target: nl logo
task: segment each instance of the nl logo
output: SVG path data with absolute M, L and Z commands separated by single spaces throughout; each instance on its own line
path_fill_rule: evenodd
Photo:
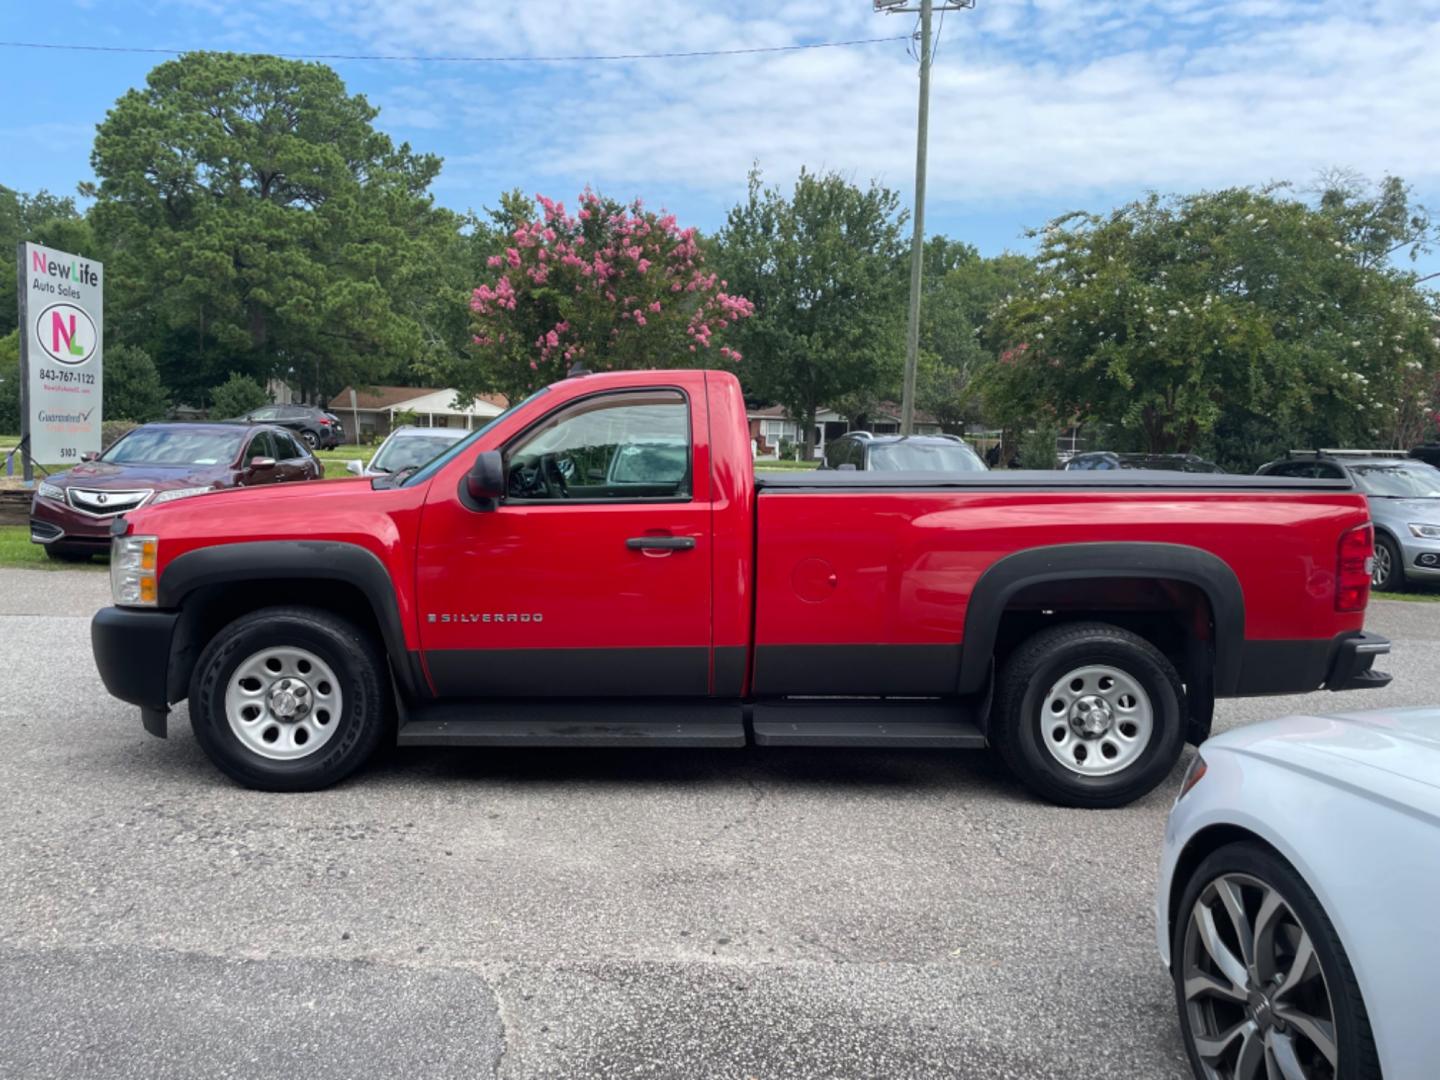
M 97 343 L 96 327 L 87 312 L 74 305 L 62 302 L 51 305 L 40 313 L 35 326 L 35 339 L 48 356 L 59 363 L 72 366 L 83 364 L 94 354 Z

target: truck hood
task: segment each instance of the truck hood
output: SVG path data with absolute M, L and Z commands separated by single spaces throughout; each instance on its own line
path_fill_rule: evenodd
M 1440 708 L 1415 708 L 1307 716 L 1292 716 L 1231 730 L 1209 741 L 1206 746 L 1261 757 L 1322 776 L 1337 784 L 1360 789 L 1378 798 L 1401 803 L 1430 814 L 1440 815 Z
M 62 488 L 72 486 L 104 490 L 142 488 L 161 490 L 209 485 L 228 476 L 231 472 L 230 463 L 211 465 L 186 465 L 118 464 L 96 461 L 84 463 L 48 478 L 48 482 Z
M 296 500 L 311 500 L 324 503 L 338 498 L 354 500 L 359 493 L 371 490 L 370 478 L 348 478 L 329 481 L 310 481 L 291 483 L 276 483 L 223 489 L 192 499 L 179 500 L 166 506 L 181 507 L 197 505 L 200 499 L 210 508 L 216 505 L 215 500 L 224 499 L 226 507 L 232 509 L 250 502 L 260 506 Z

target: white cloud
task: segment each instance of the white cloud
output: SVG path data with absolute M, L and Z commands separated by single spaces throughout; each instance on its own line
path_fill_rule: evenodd
M 977 10 L 948 14 L 935 72 L 930 149 L 932 206 L 1083 197 L 1088 194 L 1309 179 L 1318 168 L 1342 164 L 1373 175 L 1392 170 L 1425 187 L 1440 184 L 1440 89 L 1432 59 L 1440 50 L 1440 0 L 1376 0 L 1363 6 L 1339 0 L 1028 0 L 980 0 Z M 385 122 L 460 130 L 476 150 L 450 158 L 455 177 L 535 176 L 564 191 L 591 181 L 619 194 L 681 187 L 734 197 L 752 160 L 778 181 L 809 164 L 908 189 L 914 164 L 915 63 L 896 45 L 676 60 L 518 66 L 415 65 L 403 94 L 371 93 Z M 379 53 L 550 55 L 725 49 L 907 33 L 911 17 L 873 15 L 866 0 L 698 5 L 689 0 L 612 0 L 459 4 L 444 0 L 258 0 L 256 19 L 273 10 L 318 26 L 308 41 L 346 36 Z

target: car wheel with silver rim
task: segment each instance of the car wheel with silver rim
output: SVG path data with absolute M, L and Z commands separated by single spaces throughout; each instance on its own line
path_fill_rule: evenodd
M 1173 937 L 1172 970 L 1183 1033 L 1193 1070 L 1203 1080 L 1367 1080 L 1380 1076 L 1372 1033 L 1355 977 L 1334 928 L 1311 890 L 1284 858 L 1259 843 L 1242 842 L 1224 846 L 1201 862 L 1188 881 L 1177 908 Z
M 1043 797 L 1063 805 L 1097 807 L 1120 806 L 1152 790 L 1172 769 L 1183 745 L 1183 690 L 1173 664 L 1151 642 L 1125 629 L 1105 623 L 1081 622 L 1053 626 L 1027 639 L 1004 661 L 990 724 L 990 739 L 1015 774 Z
M 260 756 L 277 761 L 295 760 L 320 751 L 336 731 L 344 703 L 337 676 L 325 662 L 313 652 L 293 646 L 263 648 L 240 662 L 229 679 L 225 699 L 225 711 L 231 730 L 245 747 Z
M 1405 587 L 1405 575 L 1402 557 L 1398 545 L 1389 537 L 1377 531 L 1373 556 L 1372 587 L 1378 591 L 1402 591 Z
M 385 661 L 372 637 L 351 621 L 330 612 L 309 608 L 266 608 L 234 620 L 211 640 L 197 663 L 191 682 L 190 713 L 197 740 L 220 768 L 242 784 L 269 790 L 309 790 L 333 784 L 360 766 L 373 753 L 389 723 L 392 705 Z

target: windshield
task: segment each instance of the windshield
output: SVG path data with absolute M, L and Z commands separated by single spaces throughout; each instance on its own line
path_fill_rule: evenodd
M 247 434 L 246 429 L 238 428 L 232 431 L 165 428 L 139 428 L 115 443 L 100 457 L 101 461 L 119 465 L 140 465 L 207 466 L 231 463 L 237 457 L 241 443 Z
M 885 471 L 968 472 L 988 471 L 986 465 L 969 447 L 961 443 L 937 442 L 899 442 L 872 446 L 870 453 L 870 469 Z
M 454 444 L 445 452 L 436 457 L 413 474 L 405 478 L 400 486 L 413 486 L 426 481 L 468 447 L 472 445 L 474 441 L 516 410 L 534 400 L 548 391 L 549 387 L 542 387 L 517 404 L 510 407 L 473 432 L 469 436 Z
M 371 461 L 370 466 L 372 471 L 395 472 L 404 468 L 423 465 L 465 436 L 466 432 L 438 429 L 432 432 L 398 435 L 389 439 Z
M 1440 471 L 1431 466 L 1420 464 L 1397 464 L 1390 465 L 1350 466 L 1362 489 L 1368 494 L 1384 497 L 1411 498 L 1429 498 L 1440 497 Z

